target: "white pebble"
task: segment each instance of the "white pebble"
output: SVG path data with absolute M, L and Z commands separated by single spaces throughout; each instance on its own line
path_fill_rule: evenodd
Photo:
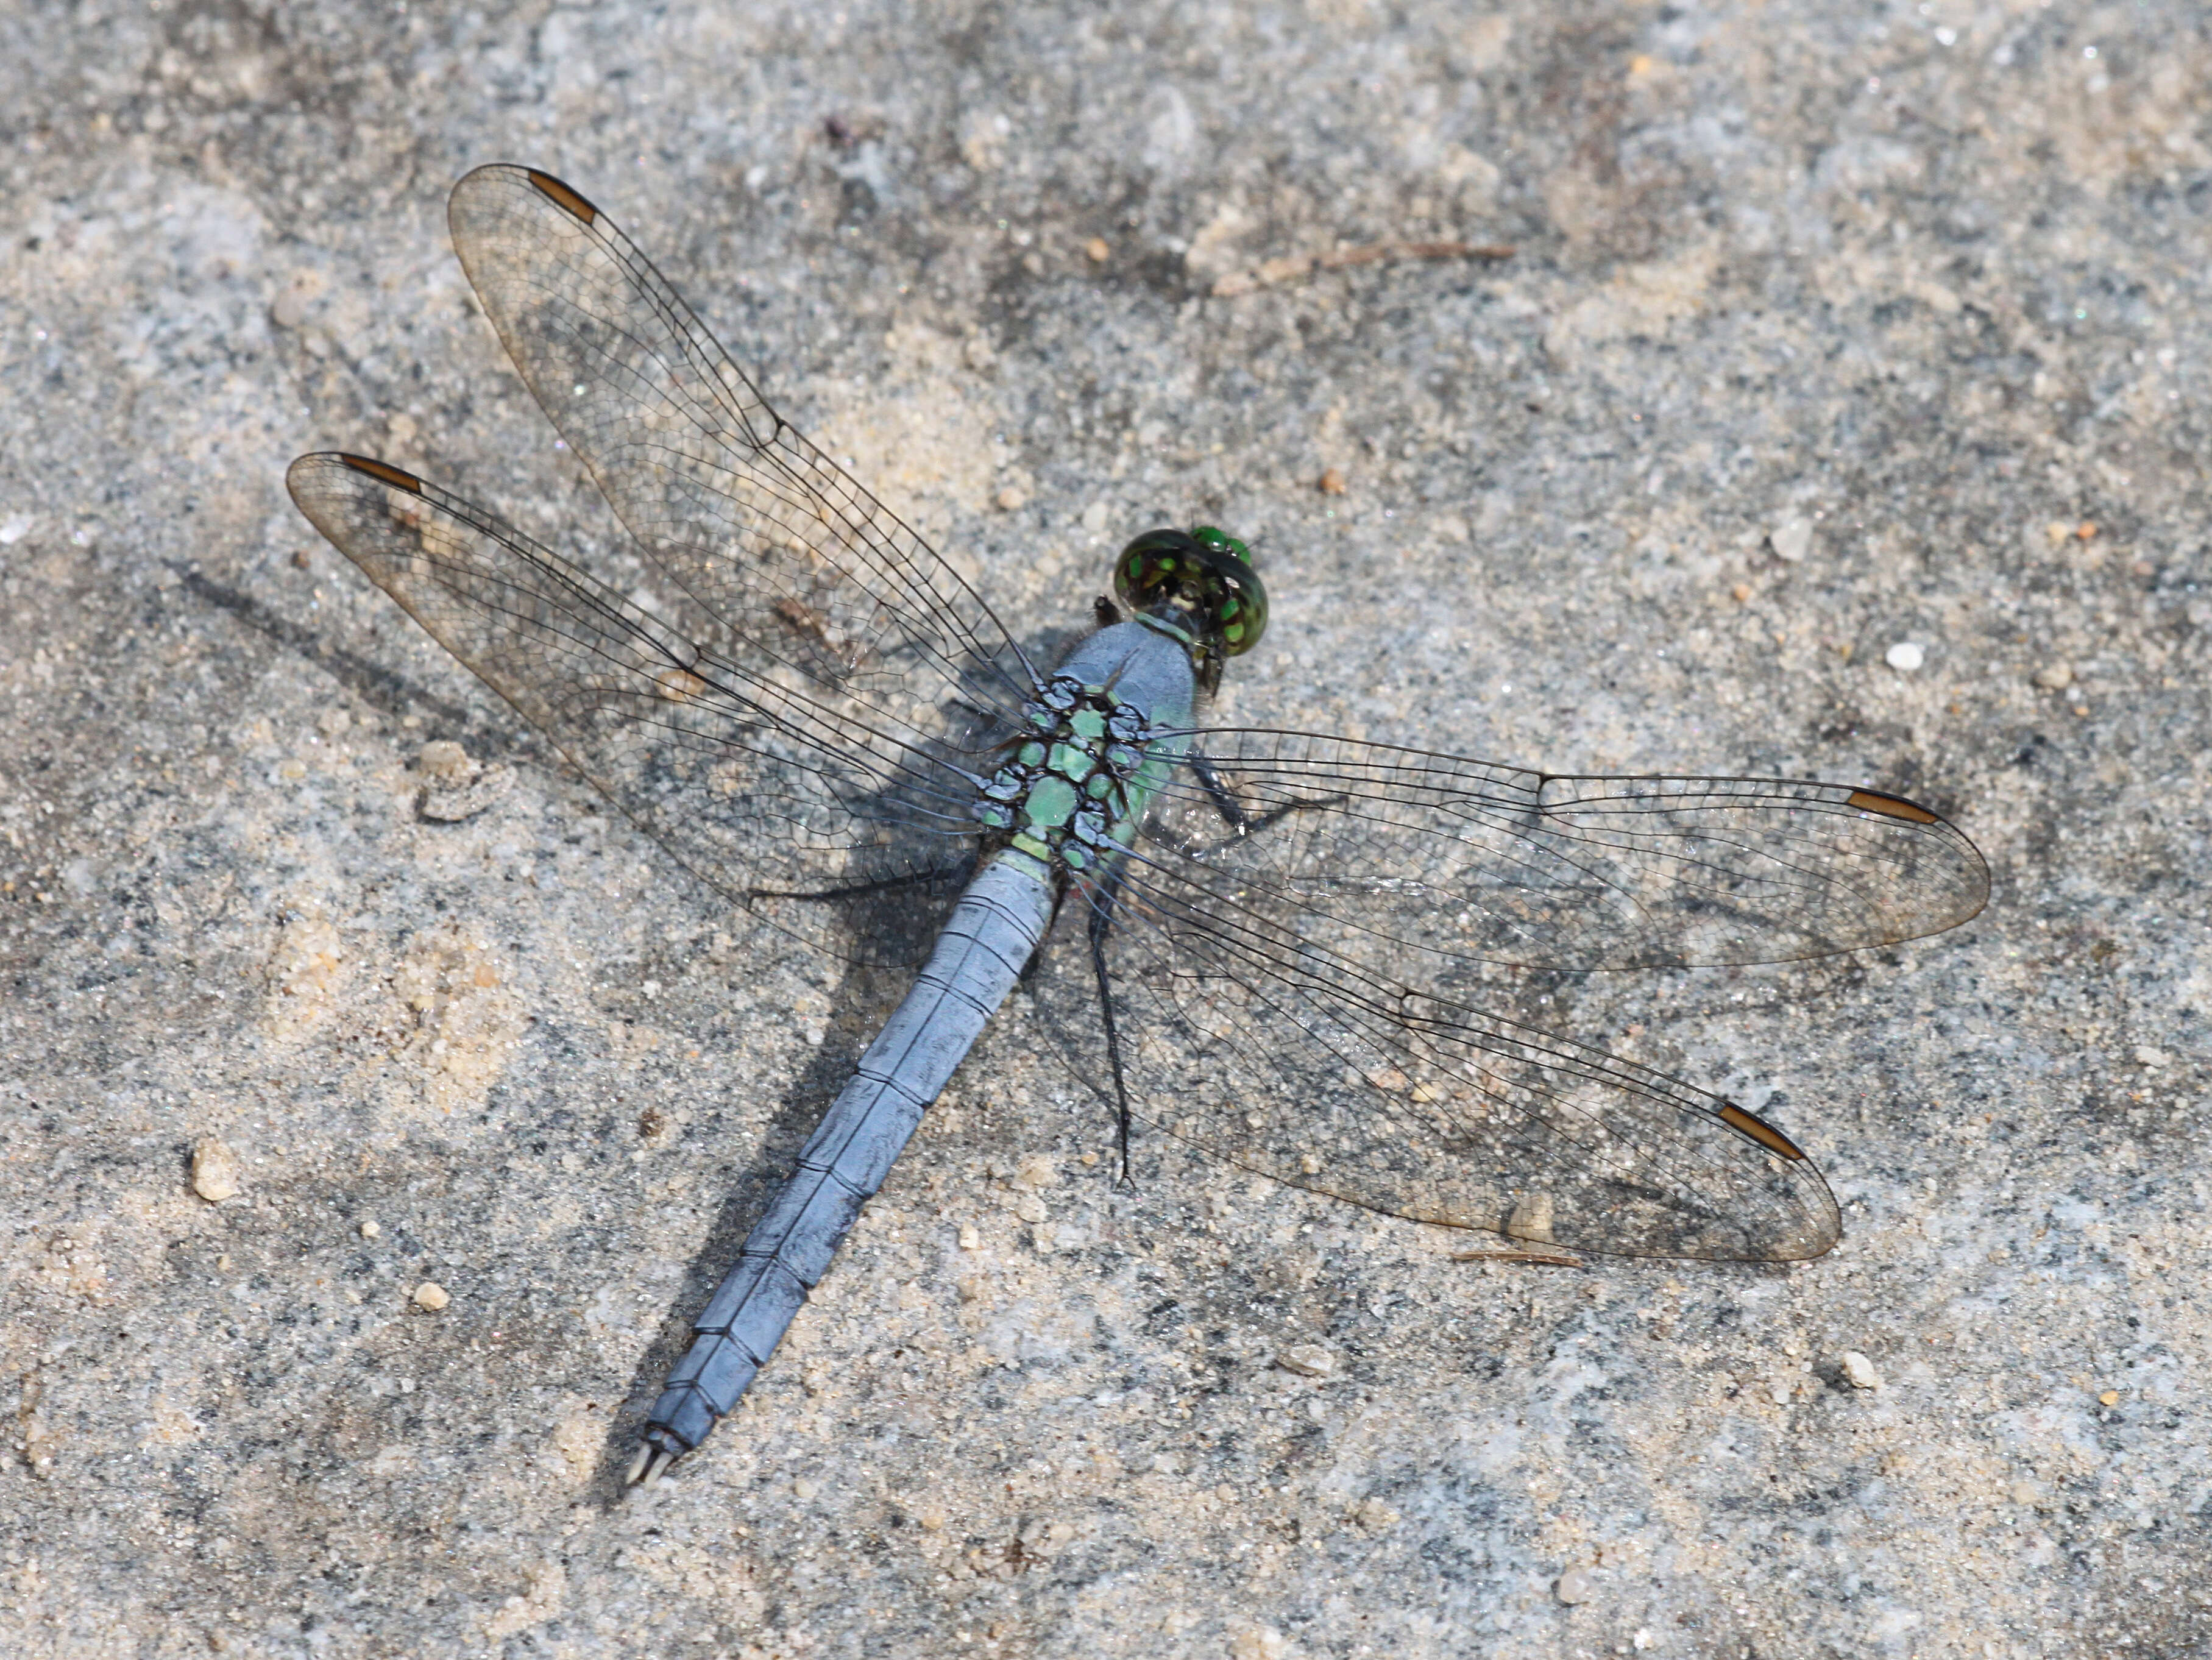
M 191 1165 L 191 1182 L 196 1193 L 210 1203 L 219 1203 L 236 1196 L 240 1190 L 240 1167 L 235 1152 L 225 1142 L 216 1137 L 203 1138 L 194 1147 Z
M 417 1305 L 428 1311 L 435 1312 L 445 1309 L 451 1301 L 449 1293 L 436 1282 L 426 1280 L 417 1286 L 412 1293 L 412 1299 Z
M 1298 1375 L 1317 1378 L 1324 1378 L 1334 1375 L 1337 1366 L 1336 1358 L 1328 1348 L 1317 1344 L 1294 1344 L 1279 1352 L 1275 1358 L 1277 1365 Z
M 2168 1062 L 2168 1056 L 2165 1052 L 2151 1046 L 2137 1046 L 2134 1051 L 2134 1059 L 2136 1064 L 2148 1069 L 2163 1068 Z
M 1924 648 L 1919 642 L 1900 642 L 1889 646 L 1885 654 L 1885 660 L 1890 667 L 1902 672 L 1917 672 L 1924 663 Z
M 2063 691 L 2072 686 L 2075 672 L 2070 663 L 2059 660 L 2046 664 L 2036 671 L 2033 678 L 2036 686 L 2050 690 Z
M 1782 518 L 1769 531 L 1768 542 L 1777 557 L 1787 562 L 1800 562 L 1809 551 L 1814 529 L 1813 521 L 1802 516 L 1792 514 Z
M 374 1239 L 379 1237 L 381 1231 L 380 1225 L 373 1219 L 366 1219 L 360 1223 L 358 1230 L 360 1236 L 365 1239 Z
M 1841 1357 L 1841 1368 L 1845 1379 L 1853 1388 L 1863 1389 L 1879 1389 L 1883 1386 L 1881 1376 L 1868 1357 L 1857 1351 L 1845 1351 Z
M 471 758 L 461 744 L 447 740 L 434 740 L 423 745 L 418 752 L 416 764 L 421 773 L 432 778 L 459 781 L 471 771 Z
M 1554 1590 L 1560 1603 L 1571 1605 L 1591 1602 L 1595 1593 L 1588 1573 L 1579 1566 L 1567 1569 L 1560 1575 Z

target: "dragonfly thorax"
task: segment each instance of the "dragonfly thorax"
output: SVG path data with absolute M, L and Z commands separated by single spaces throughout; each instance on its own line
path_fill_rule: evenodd
M 1146 764 L 1148 722 L 1143 711 L 1103 686 L 1060 674 L 1022 707 L 1024 735 L 1012 743 L 1012 754 L 984 786 L 974 815 L 988 827 L 1012 832 L 1012 847 L 1075 873 L 1091 870 L 1127 847 L 1143 799 L 1139 776 Z

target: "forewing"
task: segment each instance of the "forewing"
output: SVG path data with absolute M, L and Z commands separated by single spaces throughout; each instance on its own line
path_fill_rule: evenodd
M 1291 732 L 1238 729 L 1197 732 L 1192 744 L 1212 769 L 1182 769 L 1151 816 L 1156 835 L 1184 854 L 1183 880 L 1276 915 L 1299 915 L 1343 939 L 1379 935 L 1415 952 L 1396 971 L 1419 985 L 1436 980 L 1452 959 L 1565 970 L 1744 964 L 1796 960 L 1923 937 L 1967 921 L 1987 902 L 1988 869 L 1972 843 L 1937 813 L 1899 797 L 1853 787 L 1771 779 L 1551 775 L 1477 760 Z
M 973 781 L 941 752 L 888 722 L 874 725 L 808 666 L 738 641 L 711 650 L 678 617 L 647 612 L 477 506 L 386 464 L 337 453 L 299 459 L 287 474 L 293 500 L 319 529 L 454 655 L 510 702 L 597 787 L 696 873 L 789 932 L 837 956 L 901 964 L 918 960 L 974 858 Z M 866 903 L 866 926 L 848 927 L 848 906 Z
M 1376 964 L 1331 951 L 1310 918 L 1273 915 L 1187 879 L 1182 861 L 1139 849 L 1110 904 L 1114 923 L 1106 947 L 1124 1081 L 1138 1116 L 1218 1157 L 1292 1185 L 1409 1219 L 1579 1250 L 1639 1256 L 1791 1262 L 1821 1255 L 1840 1237 L 1837 1207 L 1815 1167 L 1786 1137 L 1737 1106 L 1646 1067 L 1479 1010 L 1462 997 L 1412 988 Z M 1111 1078 L 1085 953 L 1068 949 L 1048 956 L 1036 989 L 1086 1077 Z
M 1032 688 L 1030 670 L 987 605 L 928 545 L 777 416 L 670 284 L 621 230 L 581 196 L 550 175 L 503 164 L 475 169 L 453 188 L 447 213 L 457 253 L 520 375 L 653 562 L 702 612 L 716 649 L 739 640 L 780 657 L 867 708 L 872 718 L 918 743 L 969 743 L 966 710 L 1013 710 Z

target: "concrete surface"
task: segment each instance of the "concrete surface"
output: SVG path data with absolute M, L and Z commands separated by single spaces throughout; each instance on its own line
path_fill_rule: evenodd
M 2212 1654 L 2205 909 L 2212 42 L 2201 7 L 1980 3 L 1149 6 L 86 4 L 0 15 L 0 953 L 5 953 L 0 1653 L 54 1656 L 2112 1656 Z M 1214 519 L 1261 542 L 1275 623 L 1234 682 L 1236 713 L 1556 766 L 1802 773 L 1917 793 L 1956 814 L 1996 873 L 1990 911 L 1954 934 L 1826 970 L 1531 985 L 1523 1012 L 1740 1093 L 1814 1149 L 1845 1206 L 1846 1243 L 1799 1269 L 1468 1263 L 1449 1239 L 1140 1150 L 1140 1192 L 1114 1192 L 1110 1139 L 1018 1006 L 1001 1016 L 742 1412 L 660 1489 L 621 1497 L 633 1430 L 700 1298 L 896 987 L 847 975 L 745 927 L 611 815 L 296 518 L 279 482 L 295 453 L 343 444 L 436 475 L 619 572 L 610 520 L 503 363 L 445 245 L 443 193 L 470 165 L 505 157 L 562 173 L 629 226 L 794 416 L 1039 629 L 1079 623 L 1110 544 L 1158 520 Z M 419 815 L 426 743 L 465 745 L 483 809 L 453 822 Z M 1510 258 L 1318 256 L 1447 239 L 1510 245 Z

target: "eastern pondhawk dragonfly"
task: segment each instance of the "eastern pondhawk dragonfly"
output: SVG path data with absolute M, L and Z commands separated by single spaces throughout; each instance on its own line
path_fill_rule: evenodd
M 1986 902 L 1987 867 L 1969 841 L 1934 811 L 1869 787 L 1751 778 L 1570 776 L 1298 731 L 1199 724 L 1225 664 L 1262 637 L 1267 597 L 1245 544 L 1212 527 L 1147 531 L 1123 550 L 1091 634 L 1049 667 L 1018 645 L 982 593 L 777 415 L 635 244 L 575 190 L 543 172 L 501 164 L 468 173 L 448 204 L 455 249 L 514 364 L 635 540 L 660 591 L 629 599 L 482 508 L 381 460 L 323 453 L 292 465 L 290 494 L 319 530 L 683 865 L 787 934 L 844 960 L 921 969 L 708 1304 L 649 1418 L 629 1480 L 651 1481 L 734 1407 L 988 1019 L 1024 976 L 1071 1059 L 1117 1104 L 1124 1180 L 1133 1112 L 1216 1157 L 1292 1185 L 1415 1220 L 1597 1254 L 1779 1262 L 1817 1257 L 1840 1237 L 1837 1205 L 1814 1165 L 1779 1128 L 1680 1079 L 1479 1006 L 1486 966 L 1588 970 L 1778 963 L 1901 941 L 1960 924 Z

